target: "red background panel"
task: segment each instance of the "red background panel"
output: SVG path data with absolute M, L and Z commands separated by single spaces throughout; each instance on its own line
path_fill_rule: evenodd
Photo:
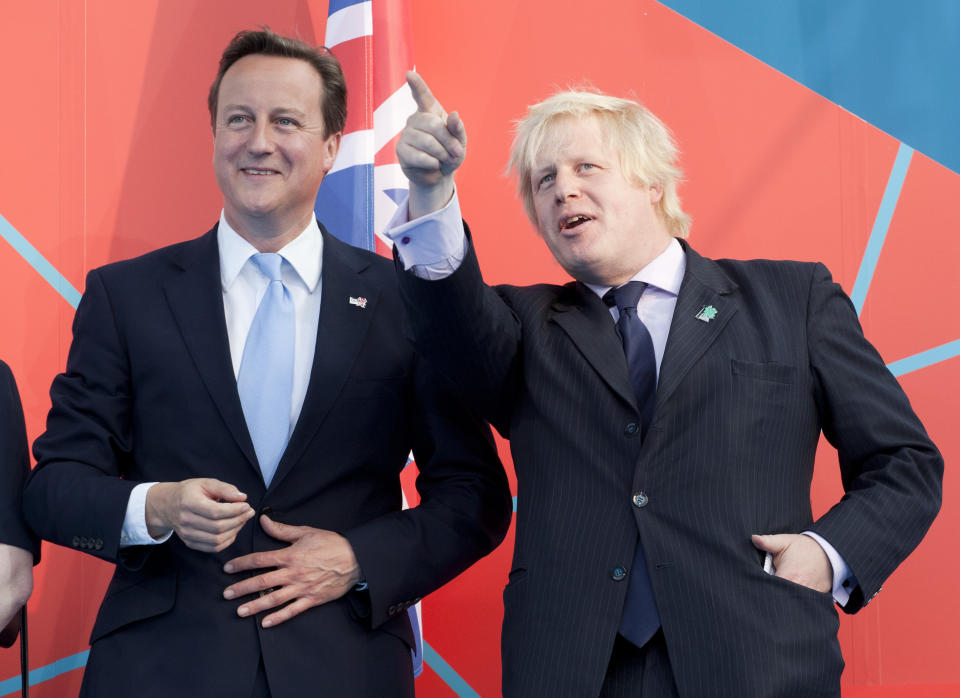
M 457 178 L 463 204 L 488 281 L 518 283 L 567 280 L 525 218 L 505 169 L 513 119 L 560 86 L 584 84 L 640 98 L 672 128 L 680 145 L 686 180 L 679 191 L 694 220 L 690 241 L 709 256 L 790 258 L 825 261 L 844 288 L 851 291 L 898 148 L 897 141 L 652 0 L 606 0 L 585 5 L 571 0 L 490 0 L 484 3 L 412 2 L 414 61 L 446 109 L 460 111 L 469 133 L 468 159 Z M 221 206 L 210 163 L 213 148 L 205 99 L 221 49 L 237 30 L 262 25 L 312 41 L 322 36 L 328 4 L 320 0 L 141 0 L 46 0 L 3 4 L 0 19 L 0 88 L 6 97 L 0 116 L 6 166 L 0 172 L 0 213 L 80 291 L 88 268 L 201 234 L 216 221 Z M 960 455 L 956 425 L 960 360 L 954 358 L 903 376 L 902 384 L 948 462 L 943 511 L 921 546 L 887 582 L 882 594 L 858 616 L 842 618 L 840 636 L 847 664 L 843 694 L 852 698 L 960 695 L 960 668 L 954 648 L 960 608 L 952 583 L 960 576 L 955 539 L 960 526 L 957 486 L 948 465 Z M 915 153 L 863 308 L 864 331 L 890 362 L 960 338 L 956 262 L 960 252 L 960 176 Z M 0 356 L 12 365 L 20 384 L 31 439 L 42 429 L 51 378 L 64 366 L 73 310 L 7 243 L 0 243 Z M 498 696 L 501 596 L 512 553 L 512 530 L 504 546 L 422 604 L 426 642 L 480 696 Z M 111 567 L 83 555 L 46 545 L 31 606 L 32 664 L 36 668 L 83 651 Z M 824 511 L 842 495 L 834 452 L 820 448 L 812 493 L 815 513 Z M 82 672 L 74 671 L 34 687 L 38 698 L 75 695 Z M 428 666 L 417 684 L 420 697 L 453 696 L 442 675 Z M 17 672 L 16 652 L 0 652 L 0 682 Z
M 914 153 L 911 163 L 863 311 L 862 320 L 870 330 L 870 337 L 887 361 L 895 361 L 960 338 L 960 315 L 957 311 L 957 303 L 960 298 L 960 278 L 957 251 L 960 225 L 960 176 L 919 153 Z

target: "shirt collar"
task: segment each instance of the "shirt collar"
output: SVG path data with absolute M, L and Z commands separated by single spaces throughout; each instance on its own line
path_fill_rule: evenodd
M 686 260 L 682 247 L 676 238 L 672 238 L 665 250 L 635 274 L 631 280 L 641 281 L 677 297 L 685 274 Z M 602 286 L 591 284 L 586 284 L 592 291 L 602 298 L 606 292 L 612 288 L 611 286 Z
M 315 290 L 320 280 L 322 265 L 323 239 L 314 214 L 303 232 L 278 251 L 280 255 L 290 264 L 311 293 Z M 230 288 L 246 263 L 258 250 L 249 242 L 239 235 L 228 223 L 223 212 L 221 212 L 217 235 L 220 260 L 221 282 L 224 289 Z

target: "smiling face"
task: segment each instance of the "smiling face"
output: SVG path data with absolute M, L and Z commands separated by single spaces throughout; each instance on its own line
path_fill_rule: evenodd
M 275 251 L 298 235 L 309 224 L 317 192 L 324 176 L 332 167 L 339 148 L 341 133 L 325 135 L 322 110 L 322 78 L 310 64 L 300 59 L 255 54 L 242 57 L 227 70 L 220 85 L 215 129 L 213 162 L 218 185 L 224 196 L 224 210 L 227 220 L 234 229 L 261 251 Z
M 557 261 L 572 277 L 583 282 L 614 286 L 623 284 L 667 247 L 671 237 L 657 214 L 655 206 L 662 196 L 662 188 L 629 181 L 623 173 L 619 156 L 603 138 L 602 123 L 595 115 L 585 118 L 562 117 L 556 120 L 535 158 L 531 174 L 533 202 L 538 230 Z

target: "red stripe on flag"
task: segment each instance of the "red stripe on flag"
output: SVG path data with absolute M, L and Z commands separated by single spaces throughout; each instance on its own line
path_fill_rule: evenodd
M 332 53 L 340 62 L 344 72 L 348 86 L 347 95 L 347 117 L 345 133 L 373 128 L 373 116 L 372 85 L 369 77 L 372 73 L 372 39 L 368 35 L 341 43 L 332 49 Z
M 375 237 L 375 249 L 376 253 L 391 260 L 393 255 L 392 250 L 380 237 Z M 415 506 L 419 499 L 419 495 L 414 485 L 408 485 L 402 487 L 410 507 Z M 407 472 L 408 468 L 402 472 Z
M 391 140 L 384 144 L 380 150 L 375 154 L 374 161 L 375 166 L 399 162 L 396 153 L 396 145 L 399 140 L 401 133 L 397 133 Z
M 372 15 L 376 61 L 373 84 L 373 105 L 378 106 L 404 84 L 406 72 L 413 67 L 411 5 L 407 0 L 375 0 L 372 5 Z

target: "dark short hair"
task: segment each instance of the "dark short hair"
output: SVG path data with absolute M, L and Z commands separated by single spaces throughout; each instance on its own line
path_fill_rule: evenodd
M 245 30 L 238 33 L 225 48 L 220 60 L 217 74 L 208 94 L 208 104 L 212 127 L 215 132 L 220 86 L 224 75 L 231 66 L 243 57 L 250 55 L 268 55 L 303 60 L 312 66 L 322 79 L 322 108 L 325 136 L 340 132 L 344 129 L 346 118 L 346 81 L 339 62 L 325 46 L 316 47 L 299 40 L 279 35 L 266 27 L 258 31 Z

